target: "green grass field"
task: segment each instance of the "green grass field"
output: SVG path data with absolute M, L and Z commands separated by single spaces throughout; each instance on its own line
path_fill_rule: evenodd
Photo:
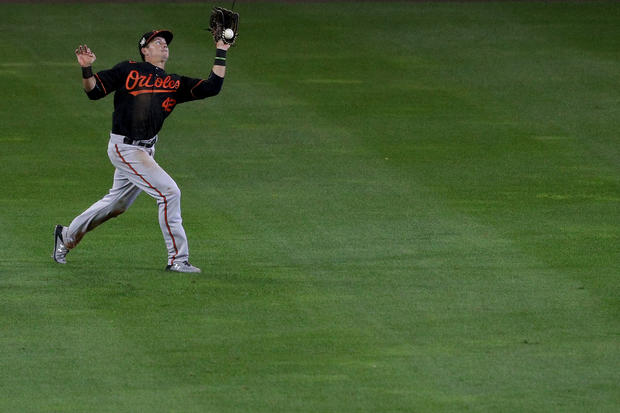
M 114 171 L 105 153 L 111 123 L 112 97 L 91 103 L 83 93 L 73 49 L 85 42 L 97 53 L 96 71 L 137 56 L 136 43 L 143 32 L 160 26 L 175 32 L 167 71 L 193 76 L 207 76 L 215 51 L 206 31 L 211 3 L 0 5 L 0 165 L 3 181 L 0 205 L 0 412 L 617 412 L 620 405 L 620 2 L 543 3 L 236 3 L 241 18 L 239 44 L 229 52 L 227 80 L 219 97 L 179 106 L 161 131 L 157 159 L 182 188 L 184 224 L 190 239 L 191 262 L 204 270 L 200 276 L 165 273 L 166 255 L 154 200 L 143 194 L 127 213 L 90 233 L 62 266 L 50 260 L 54 224 L 65 224 L 108 191 Z

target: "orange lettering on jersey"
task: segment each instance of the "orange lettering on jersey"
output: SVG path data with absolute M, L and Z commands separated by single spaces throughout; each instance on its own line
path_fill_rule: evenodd
M 142 87 L 153 87 L 153 85 L 151 82 L 152 78 L 152 74 L 149 74 L 148 77 L 142 76 L 140 76 L 139 86 Z
M 171 112 L 172 110 L 176 104 L 176 100 L 169 97 L 162 103 L 162 108 L 167 112 Z
M 149 93 L 165 93 L 176 92 L 180 85 L 180 80 L 174 80 L 171 76 L 167 76 L 163 79 L 158 77 L 153 82 L 153 74 L 146 75 L 142 75 L 136 70 L 131 70 L 126 79 L 125 86 L 126 90 L 131 94 L 135 96 L 140 94 Z M 156 89 L 151 89 L 155 87 Z
M 125 86 L 127 90 L 132 90 L 136 88 L 138 80 L 139 80 L 139 72 L 136 70 L 132 70 L 127 77 Z

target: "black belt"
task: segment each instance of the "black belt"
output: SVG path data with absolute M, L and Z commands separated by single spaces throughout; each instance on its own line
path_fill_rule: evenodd
M 124 137 L 123 142 L 125 144 L 138 146 L 142 146 L 148 148 L 152 148 L 150 147 L 154 146 L 157 141 L 157 136 L 153 138 L 148 140 L 132 140 L 132 139 L 128 137 Z

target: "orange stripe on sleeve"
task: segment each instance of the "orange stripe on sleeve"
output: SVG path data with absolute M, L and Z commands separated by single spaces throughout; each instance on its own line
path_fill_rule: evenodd
M 95 76 L 101 85 L 105 94 L 107 95 L 107 90 L 106 90 L 104 85 L 100 78 L 99 78 L 98 74 L 95 74 Z
M 203 79 L 201 79 L 190 91 L 191 95 L 196 98 L 197 96 L 194 95 L 193 90 L 205 80 Z

